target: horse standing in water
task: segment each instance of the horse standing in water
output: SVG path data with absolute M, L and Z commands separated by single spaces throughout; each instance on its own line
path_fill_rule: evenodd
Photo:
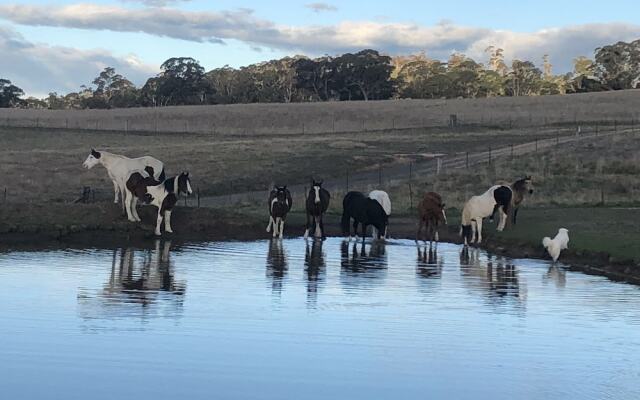
M 315 237 L 325 238 L 323 220 L 323 214 L 327 211 L 330 201 L 330 195 L 328 191 L 322 187 L 323 181 L 318 181 L 312 180 L 312 187 L 308 193 L 305 205 L 306 207 L 306 228 L 304 238 L 308 238 L 309 230 L 313 227 Z
M 154 206 L 158 209 L 157 221 L 155 231 L 156 236 L 161 236 L 161 225 L 164 217 L 166 233 L 172 233 L 171 222 L 171 214 L 180 194 L 190 195 L 192 191 L 190 183 L 189 172 L 184 172 L 177 176 L 167 179 L 163 182 L 155 185 L 150 185 L 149 177 L 140 172 L 134 172 L 126 181 L 127 193 L 127 198 L 125 199 L 128 216 L 130 221 L 138 221 L 140 220 L 135 209 L 135 203 L 134 198 L 147 202 Z
M 508 186 L 502 185 L 495 185 L 481 195 L 471 197 L 465 205 L 462 213 L 460 235 L 464 237 L 464 242 L 466 246 L 469 242 L 481 243 L 482 239 L 482 222 L 483 218 L 492 216 L 496 211 L 500 211 L 500 220 L 497 230 L 502 231 L 505 227 L 506 222 L 513 195 L 512 189 Z
M 442 197 L 438 193 L 432 192 L 427 192 L 421 201 L 418 205 L 419 223 L 416 235 L 416 242 L 419 242 L 422 230 L 426 227 L 426 233 L 430 242 L 434 241 L 439 242 L 439 236 L 438 229 L 439 225 L 446 225 L 447 220 L 445 210 L 445 205 L 442 201 Z
M 132 172 L 137 171 L 147 171 L 158 182 L 162 182 L 165 178 L 164 166 L 162 162 L 150 156 L 146 156 L 135 158 L 131 158 L 103 151 L 97 151 L 91 148 L 91 152 L 83 163 L 84 168 L 90 169 L 99 164 L 103 165 L 107 170 L 109 176 L 113 183 L 115 192 L 114 203 L 117 204 L 121 196 L 123 211 L 126 210 L 124 199 L 126 194 L 126 182 Z
M 368 197 L 371 199 L 376 200 L 383 208 L 388 218 L 391 213 L 391 202 L 389 196 L 386 191 L 378 190 L 374 190 L 369 193 Z M 382 235 L 386 240 L 387 234 L 388 223 L 385 227 L 384 235 Z M 378 235 L 374 226 L 373 231 L 373 237 L 377 237 Z
M 268 202 L 270 217 L 269 223 L 266 229 L 267 232 L 270 232 L 273 225 L 273 237 L 279 236 L 282 240 L 285 219 L 292 206 L 292 196 L 286 185 L 282 187 L 275 187 L 270 193 Z
M 534 191 L 534 189 L 531 176 L 526 176 L 523 178 L 518 180 L 511 185 L 512 193 L 513 191 L 512 204 L 513 214 L 512 218 L 512 222 L 515 226 L 519 207 L 522 202 L 527 194 L 532 195 Z
M 365 241 L 367 226 L 372 225 L 377 229 L 375 238 L 381 238 L 381 234 L 385 232 L 388 221 L 388 216 L 383 207 L 378 201 L 367 197 L 362 192 L 351 191 L 346 194 L 343 200 L 343 211 L 341 223 L 343 234 L 351 239 L 350 222 L 353 218 L 353 225 L 354 233 L 357 237 L 358 224 L 362 224 L 362 240 Z

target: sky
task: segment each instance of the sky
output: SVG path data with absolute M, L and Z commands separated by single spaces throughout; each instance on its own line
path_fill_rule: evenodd
M 186 0 L 101 0 L 57 1 L 31 0 L 14 1 L 0 0 L 0 78 L 9 79 L 29 95 L 43 96 L 52 91 L 67 93 L 91 82 L 105 66 L 111 66 L 138 85 L 158 73 L 160 64 L 170 57 L 186 56 L 195 58 L 208 70 L 226 65 L 237 67 L 272 59 L 301 54 L 311 56 L 332 55 L 372 48 L 389 55 L 411 54 L 424 51 L 429 57 L 446 60 L 452 52 L 462 52 L 479 61 L 486 61 L 485 49 L 491 45 L 503 48 L 508 63 L 512 58 L 527 59 L 541 65 L 543 54 L 549 54 L 555 74 L 571 71 L 573 58 L 582 55 L 592 57 L 595 47 L 640 38 L 640 1 L 610 0 L 595 7 L 584 1 L 539 0 L 534 2 L 487 0 L 374 2 L 359 0 L 326 1 Z

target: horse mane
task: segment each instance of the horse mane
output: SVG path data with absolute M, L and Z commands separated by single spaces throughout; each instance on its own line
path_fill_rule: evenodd
M 166 191 L 170 193 L 173 193 L 174 191 L 174 187 L 175 185 L 174 180 L 178 178 L 179 177 L 175 176 L 164 180 L 163 183 Z

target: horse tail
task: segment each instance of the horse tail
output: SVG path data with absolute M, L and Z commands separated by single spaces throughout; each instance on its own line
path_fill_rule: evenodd
M 350 235 L 350 218 L 346 210 L 344 210 L 342 216 L 341 221 L 341 225 L 342 231 L 344 236 Z

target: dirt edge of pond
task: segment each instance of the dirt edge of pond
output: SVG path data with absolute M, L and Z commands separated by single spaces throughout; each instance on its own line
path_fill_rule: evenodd
M 95 247 L 97 242 L 104 248 L 126 245 L 145 247 L 154 238 L 155 210 L 150 207 L 141 207 L 139 211 L 143 224 L 137 224 L 127 221 L 117 206 L 110 203 L 91 204 L 55 204 L 51 205 L 31 204 L 8 204 L 0 208 L 0 251 L 52 248 L 79 248 L 88 246 Z M 198 208 L 177 208 L 172 216 L 173 234 L 163 236 L 177 243 L 234 240 L 253 240 L 270 238 L 265 231 L 267 219 L 226 209 Z M 570 270 L 605 276 L 613 280 L 640 284 L 640 266 L 633 261 L 615 260 L 608 254 L 569 249 L 562 253 L 561 260 Z M 544 250 L 539 244 L 500 238 L 488 231 L 481 247 L 495 254 L 515 258 L 533 258 L 549 260 Z M 392 234 L 393 238 L 415 239 L 415 220 L 405 217 L 394 217 Z M 287 222 L 286 231 L 289 237 L 301 236 L 304 229 L 304 216 L 292 215 Z M 338 216 L 328 215 L 325 223 L 327 236 L 340 236 Z M 457 227 L 450 226 L 441 233 L 441 241 L 461 244 Z

